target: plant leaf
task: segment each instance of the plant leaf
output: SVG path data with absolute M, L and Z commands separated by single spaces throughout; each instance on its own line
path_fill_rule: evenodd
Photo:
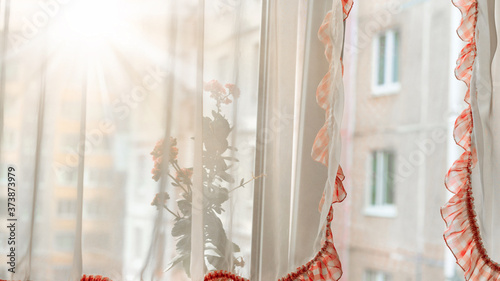
M 234 183 L 234 179 L 231 175 L 224 171 L 223 171 L 219 173 L 218 172 L 218 176 L 225 181 L 229 183 Z
M 209 255 L 206 256 L 208 262 L 214 266 L 217 270 L 221 270 L 226 269 L 228 268 L 228 264 L 227 260 L 224 257 Z
M 168 271 L 172 268 L 177 264 L 181 262 L 182 261 L 184 260 L 182 259 L 189 258 L 189 256 L 185 255 L 179 255 L 177 256 L 176 256 L 170 264 L 170 265 L 166 270 L 165 268 L 164 272 Z
M 240 248 L 236 243 L 232 242 L 233 250 L 235 252 L 239 252 L 242 250 Z
M 186 218 L 181 218 L 175 222 L 173 227 L 171 233 L 173 237 L 176 237 L 187 234 L 190 234 L 191 228 L 191 220 Z

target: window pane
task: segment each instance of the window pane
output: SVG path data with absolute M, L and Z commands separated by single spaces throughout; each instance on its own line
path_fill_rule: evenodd
M 366 270 L 365 272 L 365 276 L 364 281 L 391 281 L 390 275 L 387 273 L 382 271 L 374 270 Z
M 63 199 L 58 201 L 58 215 L 64 217 L 70 217 L 75 215 L 76 213 L 76 202 L 73 200 Z
M 399 80 L 399 32 L 395 31 L 394 34 L 394 44 L 393 51 L 394 49 L 393 56 L 393 66 L 392 71 L 393 69 L 392 77 L 392 81 L 394 82 L 398 82 Z
M 73 248 L 75 239 L 75 235 L 72 233 L 60 233 L 55 236 L 54 244 L 57 249 L 61 251 L 71 251 Z
M 386 172 L 386 187 L 385 198 L 384 200 L 386 204 L 394 204 L 394 154 L 390 152 L 387 152 L 385 156 Z
M 385 69 L 385 59 L 386 61 L 385 54 L 386 42 L 386 38 L 385 34 L 381 35 L 378 39 L 378 57 L 377 59 L 378 63 L 378 67 L 377 72 L 378 70 L 377 84 L 379 85 L 383 85 L 385 80 L 385 75 L 384 77 Z
M 365 276 L 364 281 L 376 281 L 376 277 L 375 272 L 371 271 L 372 270 L 368 270 L 365 272 Z
M 373 152 L 372 155 L 372 159 L 371 167 L 372 165 L 371 174 L 371 198 L 370 205 L 376 205 L 377 203 L 377 199 L 376 201 L 377 195 L 377 152 Z

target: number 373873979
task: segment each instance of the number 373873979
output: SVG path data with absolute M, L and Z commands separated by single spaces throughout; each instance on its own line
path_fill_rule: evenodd
M 8 179 L 7 177 L 8 182 L 7 199 L 8 203 L 7 210 L 9 214 L 10 217 L 14 217 L 16 209 L 15 208 L 15 199 L 16 195 L 15 191 L 16 183 L 15 168 L 13 167 L 8 167 L 7 171 L 8 175 Z

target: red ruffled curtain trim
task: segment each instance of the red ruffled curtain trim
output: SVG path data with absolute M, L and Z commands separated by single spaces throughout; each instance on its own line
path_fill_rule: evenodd
M 83 275 L 80 281 L 113 281 L 110 278 L 101 276 L 102 275 L 98 275 L 94 276 L 92 275 L 86 276 L 88 275 Z
M 298 268 L 295 272 L 291 273 L 284 277 L 279 279 L 278 281 L 299 281 L 312 280 L 310 281 L 319 280 L 339 280 L 342 274 L 340 261 L 333 243 L 333 237 L 331 229 L 331 222 L 333 218 L 333 206 L 331 206 L 327 218 L 327 224 L 325 233 L 326 237 L 321 250 L 316 255 L 314 258 L 304 265 Z M 215 271 L 206 275 L 204 279 L 206 281 L 249 281 L 248 279 L 237 276 L 235 274 L 225 271 Z
M 468 106 L 456 120 L 454 130 L 454 138 L 457 144 L 465 150 L 461 156 L 454 163 L 446 175 L 445 184 L 448 190 L 455 195 L 441 209 L 442 216 L 447 226 L 444 235 L 445 242 L 455 256 L 457 263 L 464 271 L 465 280 L 500 280 L 500 265 L 494 262 L 489 258 L 482 242 L 474 208 L 474 200 L 472 192 L 471 179 L 472 169 L 477 161 L 476 151 L 471 147 L 473 126 L 473 117 L 471 107 L 470 85 L 473 67 L 477 53 L 475 36 L 478 10 L 477 0 L 452 0 L 452 3 L 462 12 L 462 19 L 457 31 L 458 36 L 467 43 L 460 53 L 455 71 L 456 78 L 467 85 L 467 90 L 464 100 Z

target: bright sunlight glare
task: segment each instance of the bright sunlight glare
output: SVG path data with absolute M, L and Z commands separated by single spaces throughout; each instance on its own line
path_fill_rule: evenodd
M 117 39 L 116 37 L 123 33 L 124 19 L 119 5 L 119 1 L 113 0 L 77 0 L 70 2 L 61 12 L 62 14 L 60 20 L 55 27 L 55 34 L 58 40 L 68 47 L 85 50 L 85 52 L 95 52 Z

